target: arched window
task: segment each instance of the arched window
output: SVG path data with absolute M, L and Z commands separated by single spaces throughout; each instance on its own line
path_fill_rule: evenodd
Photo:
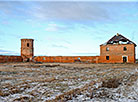
M 107 46 L 106 51 L 109 51 L 109 47 L 108 48 Z
M 29 47 L 29 43 L 27 43 L 27 47 Z
M 125 46 L 123 50 L 126 51 L 127 49 Z

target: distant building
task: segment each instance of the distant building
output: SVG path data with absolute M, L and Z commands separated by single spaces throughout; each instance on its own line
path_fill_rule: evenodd
M 104 44 L 100 45 L 100 54 L 99 63 L 135 63 L 135 50 L 136 44 L 123 36 L 122 35 L 117 33 L 117 34 Z
M 1 56 L 0 54 L 0 63 L 11 62 L 30 62 L 34 61 L 37 62 L 56 63 L 54 62 L 59 63 L 93 63 L 134 63 L 136 62 L 135 53 L 135 48 L 137 45 L 133 42 L 126 38 L 120 34 L 117 33 L 117 35 L 113 36 L 110 40 L 105 43 L 101 45 L 100 46 L 100 56 L 34 56 L 34 46 L 33 44 L 34 40 L 32 39 L 21 39 L 21 56 Z
M 34 53 L 33 42 L 35 40 L 31 39 L 21 39 L 21 57 L 22 57 L 24 62 L 29 62 L 33 60 Z
M 67 63 L 71 63 L 75 62 L 79 60 L 79 62 L 96 63 L 135 63 L 136 59 L 135 58 L 135 50 L 136 44 L 123 36 L 122 35 L 117 33 L 117 35 L 113 36 L 110 40 L 105 43 L 101 45 L 100 46 L 100 56 L 38 56 L 34 57 L 33 39 L 21 39 L 21 55 L 23 59 L 23 61 L 28 62 L 34 60 L 34 61 L 43 62 L 50 62 Z

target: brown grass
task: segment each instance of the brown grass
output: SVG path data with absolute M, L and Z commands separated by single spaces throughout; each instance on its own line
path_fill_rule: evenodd
M 24 93 L 25 94 L 34 96 L 32 100 L 41 100 L 41 97 L 50 97 L 55 96 L 55 99 L 49 99 L 49 101 L 51 101 L 55 102 L 60 100 L 64 102 L 65 101 L 70 100 L 74 97 L 77 97 L 77 95 L 81 94 L 86 91 L 86 90 L 91 92 L 93 90 L 89 90 L 97 83 L 103 82 L 101 87 L 114 88 L 118 87 L 119 86 L 122 79 L 126 74 L 132 71 L 136 68 L 138 68 L 136 64 L 113 64 L 115 65 L 109 64 L 61 64 L 57 66 L 44 67 L 48 64 L 37 65 L 33 64 L 29 65 L 21 63 L 21 66 L 20 64 L 16 65 L 16 63 L 13 68 L 12 66 L 14 65 L 10 64 L 11 66 L 0 65 L 0 78 L 1 82 L 0 91 L 0 96 L 4 97 L 19 93 L 20 94 Z M 136 80 L 136 75 L 131 75 L 133 76 L 130 76 L 131 83 L 127 82 L 125 83 L 128 84 L 132 84 L 132 82 Z M 28 97 L 24 97 L 17 99 L 18 100 L 29 100 L 31 99 Z M 90 94 L 86 95 L 92 98 L 93 96 Z M 28 89 L 31 89 L 31 91 L 27 92 Z M 56 94 L 56 93 L 60 93 L 61 94 Z M 81 85 L 81 87 L 77 87 Z

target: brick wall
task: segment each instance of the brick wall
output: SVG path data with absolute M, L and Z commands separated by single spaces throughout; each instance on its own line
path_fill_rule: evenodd
M 21 56 L 6 56 L 0 55 L 0 63 L 9 62 L 22 62 L 23 60 Z
M 31 39 L 21 39 L 21 55 L 23 59 L 23 61 L 32 61 L 32 59 L 34 55 L 33 41 L 35 40 Z
M 99 56 L 36 56 L 34 59 L 35 61 L 40 62 L 52 62 L 65 63 L 69 63 L 80 62 L 78 61 L 85 63 L 98 63 Z
M 135 63 L 135 48 L 134 44 L 115 44 L 113 45 L 109 44 L 107 45 L 101 45 L 100 48 L 100 54 L 99 63 L 123 63 L 123 58 L 124 56 L 127 57 L 127 63 Z M 109 60 L 106 59 L 106 56 L 109 56 Z M 124 47 L 128 48 L 126 49 L 128 50 L 124 51 Z M 106 48 L 109 48 L 109 51 L 106 51 Z

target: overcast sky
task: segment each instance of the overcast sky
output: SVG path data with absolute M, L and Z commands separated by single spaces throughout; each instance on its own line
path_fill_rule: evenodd
M 138 44 L 138 4 L 137 0 L 78 0 L 59 0 L 61 1 L 55 0 L 29 0 L 31 1 L 25 0 L 10 0 L 12 1 L 4 0 L 5 1 L 0 0 L 0 54 L 7 54 L 20 55 L 20 46 L 21 48 L 20 39 L 23 38 L 34 38 L 34 43 L 35 55 L 49 55 L 53 56 L 64 55 L 69 56 L 74 55 L 79 56 L 83 55 L 90 56 L 99 55 L 100 50 L 99 45 L 104 43 L 107 41 L 117 33 L 119 33 L 131 40 L 137 44 Z

